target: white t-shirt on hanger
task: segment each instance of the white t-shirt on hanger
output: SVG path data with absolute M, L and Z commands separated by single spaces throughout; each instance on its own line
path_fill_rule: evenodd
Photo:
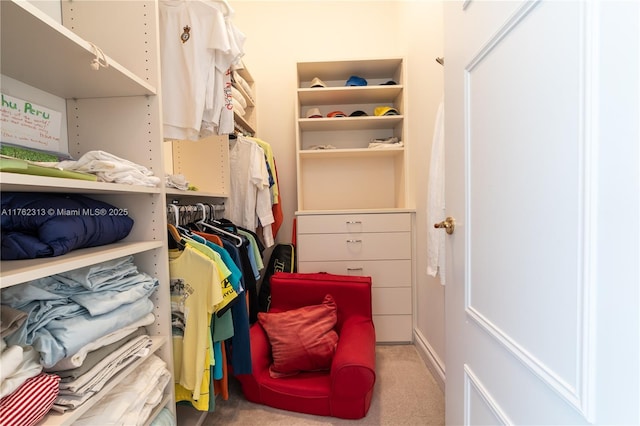
M 206 103 L 207 85 L 210 81 L 210 70 L 215 67 L 216 51 L 228 52 L 230 48 L 227 29 L 223 13 L 216 8 L 198 1 L 172 0 L 164 0 L 159 3 L 160 19 L 160 35 L 164 131 L 164 137 L 170 139 L 197 139 L 199 135 Z

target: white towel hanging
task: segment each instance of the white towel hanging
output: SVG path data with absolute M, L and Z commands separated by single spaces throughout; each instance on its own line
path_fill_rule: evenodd
M 445 240 L 446 234 L 443 230 L 434 228 L 433 224 L 439 222 L 445 218 L 445 169 L 444 100 L 441 100 L 436 116 L 433 138 L 429 177 L 427 200 L 427 227 L 428 231 L 427 238 L 427 273 L 431 276 L 435 277 L 439 274 L 441 284 L 445 286 Z

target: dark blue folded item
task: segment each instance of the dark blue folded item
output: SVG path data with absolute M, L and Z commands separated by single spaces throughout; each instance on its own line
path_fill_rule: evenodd
M 124 238 L 130 233 L 134 222 L 125 211 L 110 204 L 80 195 L 71 194 L 4 192 L 1 201 L 1 260 L 27 259 L 58 256 L 75 249 L 99 246 L 112 243 Z

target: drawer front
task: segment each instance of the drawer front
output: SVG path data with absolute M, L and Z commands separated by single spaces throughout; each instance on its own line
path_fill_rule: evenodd
M 372 288 L 372 309 L 374 315 L 389 315 L 402 314 L 411 315 L 412 311 L 411 287 L 402 287 L 400 288 Z
M 397 232 L 395 233 L 366 233 L 353 237 L 346 234 L 300 234 L 297 239 L 298 255 L 298 260 L 302 262 L 307 261 L 367 260 L 411 259 L 411 232 Z
M 375 328 L 376 337 L 376 341 L 382 343 L 390 343 L 411 342 L 413 341 L 412 330 L 412 317 L 409 315 L 374 315 L 373 320 Z
M 330 234 L 335 233 L 356 234 L 368 232 L 410 232 L 411 228 L 411 215 L 408 213 L 382 213 L 380 214 L 347 214 L 333 215 L 329 214 L 317 215 L 301 215 L 297 217 L 297 230 L 298 234 Z
M 372 278 L 372 287 L 411 287 L 411 260 L 406 259 L 404 260 L 379 260 L 373 261 L 369 260 L 359 261 L 355 260 L 351 261 L 310 261 L 298 263 L 298 271 L 307 273 L 312 272 L 324 272 L 342 275 L 369 276 Z

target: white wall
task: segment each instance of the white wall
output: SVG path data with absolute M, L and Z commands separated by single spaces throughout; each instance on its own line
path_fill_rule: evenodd
M 229 0 L 235 12 L 233 21 L 247 37 L 245 45 L 245 63 L 255 80 L 258 109 L 258 136 L 272 145 L 276 157 L 284 214 L 284 223 L 278 235 L 278 242 L 291 242 L 292 222 L 297 203 L 296 194 L 295 133 L 294 115 L 296 98 L 296 62 L 333 60 L 366 59 L 381 57 L 405 57 L 408 65 L 408 132 L 407 143 L 410 147 L 411 159 L 412 195 L 417 208 L 416 299 L 416 342 L 419 349 L 432 352 L 437 363 L 444 359 L 444 289 L 437 280 L 426 275 L 426 221 L 425 212 L 429 162 L 435 115 L 443 91 L 443 69 L 434 59 L 443 54 L 442 1 L 322 1 L 316 0 L 270 1 Z M 443 363 L 435 372 L 442 373 Z
M 444 85 L 444 74 L 442 65 L 436 62 L 434 58 L 443 56 L 443 2 L 429 1 L 403 1 L 403 13 L 401 17 L 401 23 L 407 43 L 407 51 L 410 94 L 408 101 L 411 170 L 413 174 L 416 214 L 416 286 L 415 299 L 416 313 L 415 344 L 430 366 L 441 388 L 444 388 L 444 360 L 445 354 L 444 303 L 445 289 L 440 283 L 439 279 L 426 275 L 427 246 L 426 241 L 427 228 L 434 225 L 427 222 L 426 211 L 429 168 L 436 113 L 443 95 Z

